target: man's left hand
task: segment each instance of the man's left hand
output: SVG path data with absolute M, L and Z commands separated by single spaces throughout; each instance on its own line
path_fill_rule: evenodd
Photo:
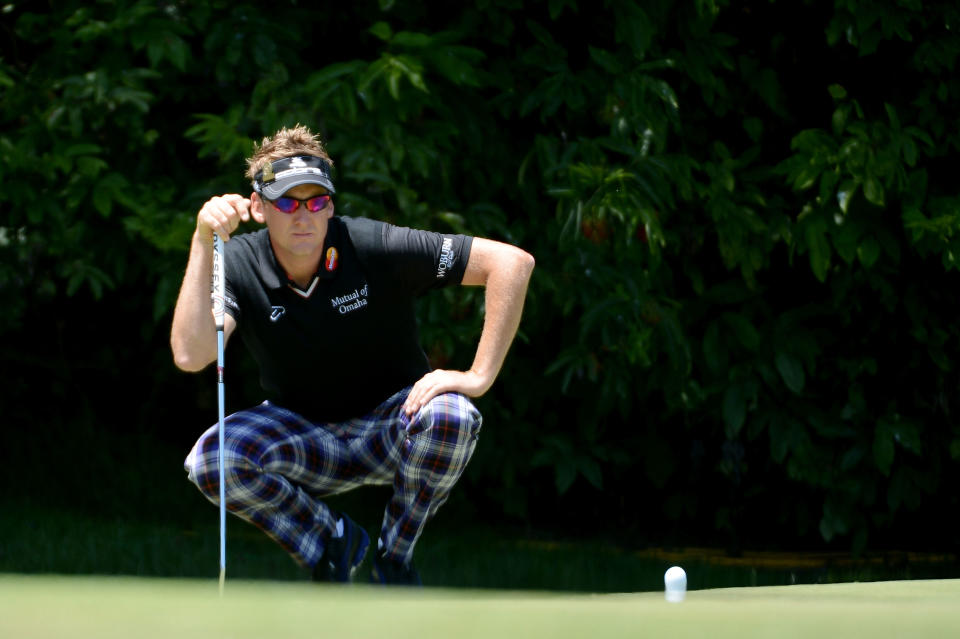
M 404 404 L 403 408 L 408 416 L 412 416 L 432 399 L 441 394 L 448 392 L 456 392 L 471 397 L 478 397 L 484 394 L 493 382 L 484 380 L 479 374 L 471 370 L 463 372 L 459 371 L 438 369 L 427 374 L 414 384 Z

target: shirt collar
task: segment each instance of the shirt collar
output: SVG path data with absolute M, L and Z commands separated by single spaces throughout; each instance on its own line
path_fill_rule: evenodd
M 270 289 L 280 289 L 293 283 L 288 279 L 285 271 L 277 260 L 270 241 L 268 230 L 263 228 L 258 250 L 263 282 Z M 329 270 L 325 267 L 327 254 L 330 248 L 334 248 L 338 253 L 337 261 L 342 253 L 340 248 L 341 226 L 339 218 L 333 216 L 329 221 L 320 263 L 315 277 L 325 280 L 332 279 L 340 268 L 338 263 L 333 270 Z

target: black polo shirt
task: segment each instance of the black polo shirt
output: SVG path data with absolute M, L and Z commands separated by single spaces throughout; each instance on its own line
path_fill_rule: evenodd
M 431 369 L 419 341 L 414 305 L 416 298 L 431 289 L 462 282 L 473 238 L 403 228 L 363 218 L 333 217 L 330 221 L 324 247 L 324 259 L 310 287 L 303 291 L 290 281 L 274 256 L 267 229 L 235 236 L 225 244 L 226 310 L 237 322 L 237 333 L 259 365 L 261 384 L 270 399 L 315 421 L 337 422 L 364 415 L 401 389 L 414 383 Z

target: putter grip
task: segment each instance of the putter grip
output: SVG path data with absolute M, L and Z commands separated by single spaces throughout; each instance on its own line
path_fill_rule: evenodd
M 211 295 L 212 301 L 212 308 L 217 330 L 222 330 L 224 326 L 224 307 L 225 285 L 224 256 L 224 244 L 222 238 L 218 235 L 214 233 L 214 248 Z

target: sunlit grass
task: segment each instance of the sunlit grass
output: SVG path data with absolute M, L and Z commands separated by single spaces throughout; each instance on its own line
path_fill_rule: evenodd
M 868 636 L 874 639 L 911 636 L 948 637 L 960 632 L 960 580 L 940 580 L 745 588 L 691 591 L 681 604 L 666 603 L 659 592 L 606 595 L 455 589 L 385 589 L 368 586 L 332 587 L 305 583 L 233 581 L 220 599 L 215 580 L 0 576 L 0 636 L 9 637 L 211 637 L 305 637 L 328 636 L 363 637 L 606 637 L 757 637 Z

